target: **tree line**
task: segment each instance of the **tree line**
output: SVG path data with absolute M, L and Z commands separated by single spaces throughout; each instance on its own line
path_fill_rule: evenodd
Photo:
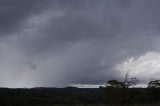
M 106 84 L 105 83 L 105 87 L 110 88 L 128 88 L 132 86 L 133 87 L 135 87 L 140 81 L 135 77 L 129 77 L 129 71 L 127 71 L 127 73 L 125 75 L 124 81 L 112 80 L 108 80 Z

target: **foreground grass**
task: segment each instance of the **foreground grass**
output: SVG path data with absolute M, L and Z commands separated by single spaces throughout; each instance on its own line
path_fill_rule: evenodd
M 141 104 L 127 105 L 101 105 L 103 104 L 99 105 L 54 105 L 57 106 L 160 106 L 160 103 L 155 103 L 157 104 Z
M 0 106 L 160 106 L 160 89 L 143 89 L 139 88 L 135 89 L 119 89 L 107 88 L 93 89 L 87 88 L 89 89 L 71 88 L 42 88 L 22 89 L 18 89 L 0 88 Z M 82 105 L 77 105 L 77 104 L 81 104 Z M 126 105 L 126 104 L 130 104 L 131 105 Z M 111 105 L 106 105 L 109 104 Z

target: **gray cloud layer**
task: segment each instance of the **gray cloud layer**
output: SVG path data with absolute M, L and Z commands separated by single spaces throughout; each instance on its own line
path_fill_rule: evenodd
M 69 84 L 100 84 L 105 82 L 106 80 L 114 78 L 121 79 L 124 73 L 115 69 L 115 66 L 120 63 L 131 57 L 137 57 L 143 55 L 148 52 L 154 51 L 159 52 L 160 48 L 158 43 L 160 39 L 159 32 L 160 27 L 159 0 L 92 0 L 51 0 L 26 0 L 28 1 L 20 0 L 1 0 L 0 3 L 0 56 L 0 68 L 1 72 L 0 77 L 1 82 L 0 86 L 17 87 L 53 86 L 65 86 Z

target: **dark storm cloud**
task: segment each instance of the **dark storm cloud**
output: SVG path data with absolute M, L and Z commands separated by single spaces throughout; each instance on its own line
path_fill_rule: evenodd
M 158 51 L 160 50 L 158 46 L 159 38 L 160 18 L 159 11 L 160 9 L 159 4 L 160 4 L 159 0 L 106 0 L 51 0 L 53 1 L 45 0 L 26 0 L 28 1 L 20 0 L 2 0 L 0 3 L 0 35 L 4 37 L 0 43 L 1 70 L 5 70 L 0 79 L 4 82 L 0 86 L 20 87 L 27 86 L 25 87 L 42 86 L 64 86 L 70 84 L 101 84 L 110 79 L 123 79 L 124 72 L 120 72 L 115 69 L 116 65 L 131 57 L 137 57 L 151 51 Z M 8 80 L 2 76 L 8 76 Z
M 0 30 L 1 34 L 4 33 L 10 33 L 18 29 L 19 24 L 21 24 L 25 18 L 29 15 L 31 15 L 38 12 L 43 11 L 43 9 L 46 9 L 49 4 L 41 0 L 33 0 L 35 1 L 29 0 L 25 1 L 19 0 L 13 0 L 15 1 L 7 0 L 1 0 L 0 3 L 0 21 L 1 19 Z

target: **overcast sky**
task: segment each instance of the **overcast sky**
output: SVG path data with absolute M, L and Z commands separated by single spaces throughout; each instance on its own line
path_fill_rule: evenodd
M 160 0 L 0 0 L 0 86 L 3 87 L 62 87 L 73 84 L 87 84 L 100 85 L 111 79 L 124 80 L 124 74 L 129 70 L 131 76 L 135 76 L 143 82 L 160 78 Z

